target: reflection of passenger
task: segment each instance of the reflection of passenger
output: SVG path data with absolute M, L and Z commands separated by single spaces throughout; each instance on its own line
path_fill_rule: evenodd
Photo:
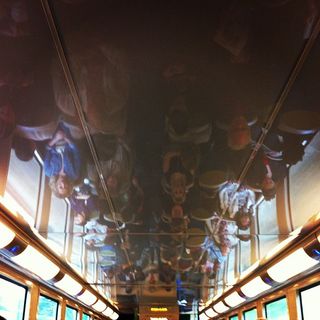
M 187 157 L 186 157 L 179 151 L 170 151 L 165 154 L 163 162 L 163 172 L 164 176 L 162 182 L 163 187 L 166 192 L 170 194 L 174 203 L 180 204 L 184 203 L 186 199 L 186 195 L 188 191 L 193 185 L 193 175 L 196 168 L 196 159 L 188 159 L 185 161 Z M 189 167 L 188 160 L 192 163 Z
M 69 44 L 71 65 L 76 77 L 81 101 L 89 126 L 93 132 L 98 132 L 120 136 L 124 136 L 126 129 L 126 106 L 129 93 L 129 77 L 126 59 L 122 52 L 109 45 L 98 43 L 95 39 L 94 35 L 90 35 L 90 39 L 95 42 L 85 48 L 81 48 L 82 43 L 77 36 L 71 36 L 67 39 Z M 65 114 L 72 117 L 76 117 L 76 110 L 70 93 L 67 87 L 60 65 L 55 61 L 53 65 L 53 84 L 56 103 L 60 110 Z
M 87 246 L 91 248 L 95 248 L 104 246 L 107 234 L 108 227 L 104 225 L 102 225 L 95 219 L 91 219 L 93 220 L 88 221 L 85 226 L 85 233 L 84 237 L 83 237 L 85 241 Z
M 74 223 L 77 225 L 85 225 L 85 224 L 89 218 L 98 218 L 99 214 L 99 200 L 97 195 L 92 194 L 91 185 L 90 187 L 88 179 L 84 179 L 84 184 L 80 186 L 76 187 L 69 199 L 71 206 L 71 208 L 74 213 Z
M 49 185 L 53 193 L 59 198 L 63 198 L 71 195 L 75 182 L 80 178 L 80 154 L 77 146 L 71 139 L 68 129 L 61 123 L 60 123 L 52 139 L 48 144 L 44 162 L 44 167 L 45 173 L 50 179 Z
M 132 159 L 133 161 L 131 151 L 127 144 L 122 140 L 116 141 L 115 145 L 112 147 L 113 153 L 103 151 L 111 145 L 107 139 L 104 143 L 102 138 L 96 145 L 99 152 L 100 162 L 104 177 L 109 191 L 112 196 L 115 196 L 126 193 L 130 188 L 132 176 Z M 88 167 L 88 177 L 98 185 L 99 183 L 99 178 L 95 166 L 89 162 Z
M 222 214 L 228 213 L 230 218 L 233 219 L 235 215 L 240 209 L 245 208 L 247 211 L 255 205 L 255 193 L 244 185 L 239 186 L 239 184 L 235 182 L 230 182 L 225 185 L 219 193 L 219 199 L 220 207 L 222 211 Z
M 265 200 L 270 200 L 274 198 L 276 194 L 276 184 L 284 179 L 287 173 L 287 169 L 284 162 L 280 159 L 281 160 L 272 160 L 262 153 L 257 155 L 257 156 L 252 166 L 247 175 L 247 184 L 256 189 L 261 189 L 263 195 Z
M 30 27 L 28 23 L 29 18 L 26 4 L 26 0 L 17 0 L 13 1 L 3 1 L 0 6 L 0 11 L 4 14 L 0 19 L 0 34 L 5 36 L 16 37 L 28 35 L 30 32 Z

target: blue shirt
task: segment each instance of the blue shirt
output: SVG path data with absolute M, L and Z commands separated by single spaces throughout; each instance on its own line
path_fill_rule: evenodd
M 63 156 L 57 151 L 55 147 L 47 147 L 47 152 L 45 156 L 44 163 L 44 169 L 46 176 L 50 177 L 58 175 L 61 171 L 63 163 L 63 170 L 66 175 L 70 180 L 75 181 L 80 177 L 81 162 L 80 159 L 80 153 L 76 145 L 72 143 L 71 145 L 67 143 L 64 147 Z

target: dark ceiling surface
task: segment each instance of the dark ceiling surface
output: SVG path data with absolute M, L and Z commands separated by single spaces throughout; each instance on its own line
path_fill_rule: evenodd
M 245 251 L 244 246 L 254 247 L 264 238 L 269 247 L 287 236 L 296 223 L 287 228 L 280 224 L 279 214 L 265 219 L 272 220 L 277 227 L 265 235 L 257 229 L 257 206 L 263 202 L 280 210 L 278 198 L 290 168 L 302 160 L 305 150 L 319 129 L 319 80 L 319 44 L 317 40 L 281 109 L 246 175 L 241 174 L 272 111 L 317 22 L 320 6 L 318 0 L 194 1 L 51 0 L 50 6 L 81 105 L 79 111 L 70 92 L 40 1 L 7 0 L 0 3 L 0 73 L 1 107 L 7 115 L 0 132 L 4 138 L 9 137 L 17 159 L 14 165 L 17 172 L 29 163 L 36 153 L 46 176 L 47 192 L 55 194 L 50 204 L 35 215 L 34 223 L 41 233 L 61 246 L 66 257 L 84 277 L 124 311 L 130 311 L 139 304 L 155 302 L 174 303 L 179 301 L 182 311 L 190 311 L 194 301 L 207 300 L 227 286 L 222 274 L 242 272 L 241 262 L 249 267 L 258 258 Z M 236 251 L 251 256 L 251 261 L 239 260 L 240 267 L 230 268 L 230 255 Z M 68 213 L 62 218 L 62 207 L 67 205 Z M 25 171 L 15 182 L 28 178 Z M 99 164 L 95 163 L 91 153 L 96 153 Z M 83 125 L 89 129 L 90 136 L 83 131 Z M 84 114 L 83 122 L 77 115 Z

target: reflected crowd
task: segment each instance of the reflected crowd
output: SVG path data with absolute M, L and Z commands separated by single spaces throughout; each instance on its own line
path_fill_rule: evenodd
M 265 131 L 266 114 L 271 110 L 229 103 L 227 108 L 215 107 L 202 88 L 203 78 L 182 55 L 173 57 L 154 73 L 160 88 L 151 93 L 161 95 L 161 106 L 158 111 L 149 106 L 135 107 L 139 99 L 135 99 L 136 80 L 128 52 L 112 40 L 107 40 L 95 29 L 86 27 L 82 32 L 71 30 L 63 36 L 69 63 L 76 85 L 82 108 L 99 161 L 107 191 L 103 187 L 62 68 L 51 42 L 49 31 L 42 28 L 43 14 L 26 0 L 13 0 L 0 3 L 0 40 L 2 44 L 0 56 L 0 136 L 2 141 L 10 141 L 10 147 L 20 161 L 28 162 L 38 154 L 42 161 L 47 183 L 54 197 L 66 200 L 71 209 L 71 223 L 83 228 L 73 236 L 83 238 L 86 249 L 97 253 L 99 266 L 108 281 L 120 283 L 127 294 L 133 294 L 137 283 L 144 283 L 150 292 L 175 290 L 177 281 L 201 285 L 203 278 L 216 279 L 229 254 L 240 241 L 248 241 L 257 206 L 260 201 L 269 201 L 276 197 L 277 190 L 287 176 L 289 167 L 302 160 L 305 148 L 319 130 L 319 124 L 312 122 L 317 110 L 292 108 L 281 111 L 262 144 L 258 143 L 260 135 Z M 238 180 L 253 150 L 258 150 L 244 179 Z M 77 1 L 66 1 L 68 6 L 78 6 Z M 84 33 L 87 39 L 85 48 L 81 39 Z M 114 209 L 107 203 L 110 195 Z

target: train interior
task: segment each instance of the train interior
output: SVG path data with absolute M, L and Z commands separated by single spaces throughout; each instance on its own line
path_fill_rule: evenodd
M 173 320 L 183 315 L 193 319 L 241 281 L 255 268 L 260 268 L 272 250 L 294 236 L 308 237 L 302 227 L 309 223 L 320 224 L 320 67 L 319 60 L 320 2 L 316 0 L 219 0 L 215 1 L 81 0 L 1 0 L 0 6 L 0 203 L 12 213 L 0 216 L 0 221 L 18 221 L 17 226 L 28 226 L 26 234 L 37 233 L 38 243 L 45 243 L 63 264 L 83 279 L 84 283 L 122 315 L 139 314 L 141 319 L 148 319 L 149 306 L 170 306 Z M 0 263 L 9 264 L 21 253 L 2 249 L 0 233 Z M 319 272 L 320 236 L 313 252 L 311 270 Z M 211 315 L 202 313 L 204 320 L 226 312 L 218 306 Z M 10 312 L 3 307 L 0 292 L 0 315 L 10 319 Z

